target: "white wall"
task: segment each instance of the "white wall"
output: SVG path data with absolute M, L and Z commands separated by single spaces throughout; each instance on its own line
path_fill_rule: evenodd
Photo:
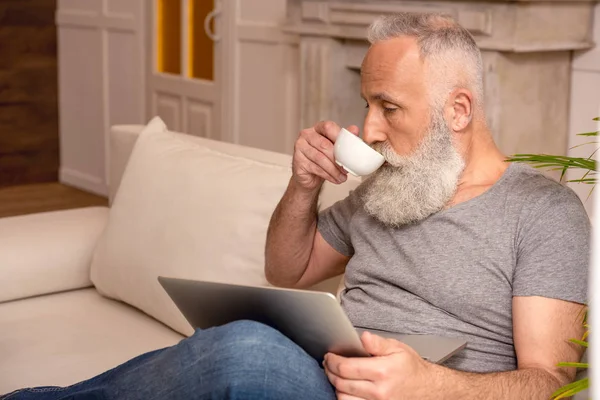
M 108 137 L 106 133 L 111 125 L 127 123 L 141 123 L 145 120 L 143 50 L 144 29 L 143 18 L 145 0 L 59 0 L 56 15 L 58 31 L 60 142 L 61 165 L 59 175 L 60 181 L 101 195 L 107 195 L 107 162 Z
M 576 54 L 573 59 L 571 81 L 571 96 L 569 130 L 569 155 L 577 157 L 588 157 L 596 148 L 595 144 L 571 148 L 597 139 L 577 136 L 578 133 L 594 131 L 600 129 L 600 123 L 596 123 L 591 119 L 600 116 L 600 4 L 596 4 L 593 39 L 596 44 L 594 49 Z M 578 194 L 584 203 L 589 215 L 593 218 L 594 206 L 592 199 L 589 195 L 592 186 L 583 184 L 569 184 Z M 573 179 L 581 177 L 581 172 L 572 172 L 567 175 L 568 178 Z
M 298 83 L 298 76 L 299 63 L 297 38 L 281 31 L 286 19 L 286 0 L 236 0 L 239 7 L 236 28 L 237 39 L 235 43 L 236 66 L 234 79 L 237 83 L 233 113 L 233 142 L 241 144 L 290 154 L 293 150 L 293 143 L 300 129 Z

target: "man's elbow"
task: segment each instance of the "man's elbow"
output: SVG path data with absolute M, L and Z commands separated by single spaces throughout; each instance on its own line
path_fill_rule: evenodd
M 300 279 L 286 279 L 277 269 L 273 267 L 267 262 L 264 269 L 265 277 L 268 283 L 272 285 L 277 287 L 288 288 L 294 288 L 299 280 Z
M 542 374 L 543 374 L 554 391 L 558 389 L 563 386 L 573 382 L 575 378 L 576 371 L 575 368 L 557 367 L 550 367 L 537 365 L 535 366 L 529 366 L 530 369 L 538 370 Z

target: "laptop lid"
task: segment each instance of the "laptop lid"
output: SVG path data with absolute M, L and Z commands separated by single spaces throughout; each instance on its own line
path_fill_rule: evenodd
M 368 356 L 361 343 L 358 331 L 354 328 L 335 297 L 330 293 L 271 287 L 262 287 L 162 277 L 157 279 L 193 328 L 205 329 L 243 319 L 261 322 L 278 330 L 304 349 L 307 353 L 320 361 L 327 352 L 350 357 Z M 374 334 L 390 335 L 414 348 L 421 356 L 433 362 L 441 362 L 465 347 L 466 341 L 428 336 L 415 337 L 371 330 Z

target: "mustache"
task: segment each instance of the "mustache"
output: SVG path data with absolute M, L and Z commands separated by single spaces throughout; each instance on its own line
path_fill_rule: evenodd
M 399 155 L 393 148 L 389 141 L 384 141 L 380 142 L 376 142 L 371 145 L 372 148 L 381 154 L 384 158 L 386 162 L 381 168 L 388 169 L 400 169 L 410 164 L 414 157 L 414 153 L 409 155 Z

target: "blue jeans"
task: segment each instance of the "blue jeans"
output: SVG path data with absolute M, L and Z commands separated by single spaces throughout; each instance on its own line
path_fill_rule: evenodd
M 46 387 L 23 389 L 0 397 L 3 400 L 113 400 L 144 400 L 243 399 L 247 400 L 260 399 L 298 399 L 331 400 L 336 398 L 335 393 L 319 363 L 277 330 L 256 322 L 248 321 L 239 321 L 219 327 L 196 331 L 194 335 L 171 347 L 144 354 L 89 380 L 66 387 Z

